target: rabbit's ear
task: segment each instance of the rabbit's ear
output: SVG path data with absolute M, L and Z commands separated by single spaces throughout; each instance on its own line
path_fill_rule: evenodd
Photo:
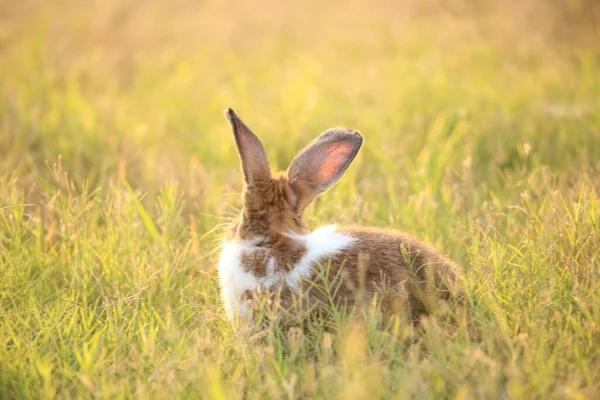
M 359 132 L 340 128 L 334 128 L 328 130 L 312 142 L 297 155 L 288 169 L 289 180 L 295 196 L 295 206 L 301 211 L 319 195 L 326 191 L 341 178 L 358 152 L 364 140 Z
M 244 123 L 235 113 L 232 109 L 227 109 L 225 115 L 231 124 L 237 148 L 240 158 L 242 166 L 245 182 L 248 186 L 255 181 L 265 181 L 271 179 L 271 172 L 269 162 L 264 147 L 258 138 Z

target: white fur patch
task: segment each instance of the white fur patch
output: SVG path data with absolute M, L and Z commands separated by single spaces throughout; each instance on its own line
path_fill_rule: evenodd
M 250 251 L 254 244 L 252 241 L 242 241 L 240 242 L 228 242 L 223 245 L 219 265 L 219 277 L 221 289 L 221 295 L 226 313 L 229 319 L 233 321 L 238 316 L 242 318 L 248 318 L 251 314 L 251 310 L 248 304 L 240 300 L 244 292 L 249 289 L 255 289 L 258 285 L 258 280 L 250 271 L 245 271 L 242 265 L 242 255 L 244 251 Z
M 312 267 L 315 262 L 322 261 L 326 258 L 332 256 L 351 245 L 356 240 L 354 238 L 337 232 L 335 224 L 317 229 L 310 234 L 306 235 L 294 235 L 295 239 L 304 241 L 307 248 L 307 252 L 288 274 L 285 278 L 287 285 L 293 290 L 297 291 L 302 280 L 311 278 L 312 274 Z
M 228 242 L 223 245 L 219 265 L 219 277 L 221 289 L 221 295 L 226 313 L 229 319 L 233 321 L 237 317 L 244 319 L 249 319 L 252 313 L 250 304 L 240 298 L 247 291 L 256 291 L 258 287 L 267 288 L 275 286 L 282 278 L 277 273 L 275 259 L 271 256 L 267 261 L 267 275 L 260 278 L 256 277 L 251 271 L 247 271 L 242 264 L 242 255 L 247 252 L 265 249 L 254 246 L 261 240 L 261 238 L 236 242 Z
M 312 278 L 312 266 L 317 262 L 332 256 L 351 245 L 356 239 L 337 232 L 335 225 L 320 228 L 307 235 L 293 235 L 294 239 L 304 242 L 307 251 L 299 262 L 287 273 L 278 270 L 275 259 L 271 256 L 267 261 L 267 275 L 258 279 L 251 271 L 246 271 L 242 263 L 242 253 L 265 249 L 254 246 L 261 240 L 259 239 L 224 243 L 219 264 L 219 276 L 221 288 L 221 295 L 228 318 L 233 321 L 238 317 L 248 320 L 252 314 L 250 305 L 240 299 L 246 291 L 256 291 L 259 286 L 263 288 L 273 287 L 283 281 L 292 290 L 297 291 L 302 280 Z

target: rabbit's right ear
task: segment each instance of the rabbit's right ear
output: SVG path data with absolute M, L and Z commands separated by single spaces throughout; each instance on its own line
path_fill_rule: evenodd
M 224 114 L 231 124 L 239 156 L 241 161 L 245 182 L 248 186 L 257 181 L 266 181 L 271 179 L 271 172 L 269 162 L 264 147 L 258 138 L 243 122 L 235 113 L 232 109 L 227 109 Z
M 290 184 L 294 195 L 293 206 L 299 210 L 303 209 L 318 196 L 326 191 L 338 181 L 343 175 L 357 154 L 363 142 L 361 134 L 355 131 L 341 128 L 334 128 L 328 130 L 312 142 L 296 156 L 288 169 Z

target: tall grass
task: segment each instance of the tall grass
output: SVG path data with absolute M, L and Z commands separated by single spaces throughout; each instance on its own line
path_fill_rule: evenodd
M 81 2 L 62 0 L 55 2 L 1 2 L 0 30 L 0 398 L 433 398 L 587 399 L 600 397 L 600 64 L 599 8 L 593 1 L 529 2 L 361 1 L 289 4 L 272 1 Z M 366 145 L 345 178 L 308 210 L 309 225 L 356 222 L 407 230 L 437 246 L 465 268 L 470 319 L 448 327 L 442 318 L 425 321 L 419 333 L 399 322 L 382 326 L 379 313 L 368 305 L 358 317 L 339 316 L 333 330 L 315 324 L 308 332 L 272 327 L 251 333 L 235 331 L 225 319 L 218 295 L 216 261 L 223 225 L 235 214 L 242 180 L 231 134 L 221 110 L 232 106 L 265 142 L 273 164 L 284 169 L 297 150 L 326 128 L 339 124 L 362 131 Z

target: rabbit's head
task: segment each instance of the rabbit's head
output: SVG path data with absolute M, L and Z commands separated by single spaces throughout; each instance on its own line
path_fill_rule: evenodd
M 228 109 L 225 114 L 232 126 L 235 141 L 240 158 L 244 180 L 244 189 L 242 195 L 242 206 L 239 218 L 232 226 L 229 236 L 232 239 L 253 241 L 258 246 L 284 241 L 292 235 L 308 233 L 307 226 L 303 219 L 303 211 L 316 197 L 326 191 L 338 181 L 347 169 L 361 147 L 363 139 L 359 132 L 340 128 L 329 129 L 298 153 L 285 172 L 273 174 L 264 148 L 260 140 L 232 110 Z

